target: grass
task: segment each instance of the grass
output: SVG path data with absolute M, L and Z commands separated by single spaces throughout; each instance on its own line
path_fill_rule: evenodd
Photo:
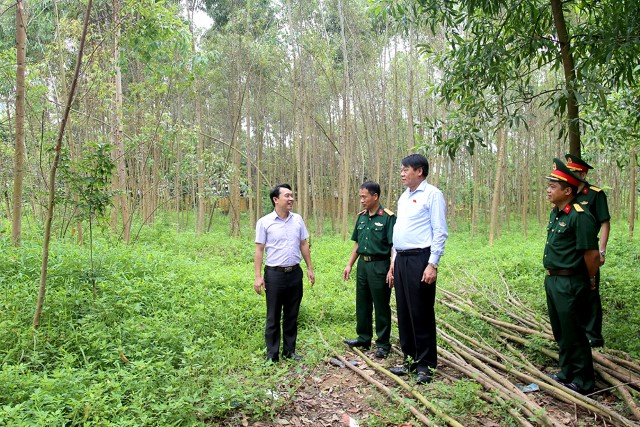
M 39 277 L 41 250 L 38 232 L 27 233 L 21 249 L 10 247 L 8 233 L 0 234 L 0 425 L 26 426 L 77 425 L 111 426 L 207 425 L 233 413 L 245 413 L 252 420 L 270 419 L 285 401 L 274 401 L 265 391 L 286 388 L 294 392 L 297 386 L 287 364 L 273 366 L 264 364 L 264 298 L 253 292 L 253 237 L 249 231 L 240 239 L 228 239 L 226 219 L 221 218 L 212 232 L 198 239 L 190 232 L 176 233 L 171 225 L 166 223 L 144 229 L 136 243 L 125 247 L 108 236 L 98 237 L 94 244 L 96 291 L 94 296 L 87 249 L 63 240 L 52 243 L 46 302 L 40 328 L 33 332 L 31 325 Z M 503 279 L 519 297 L 544 315 L 545 308 L 541 256 L 544 239 L 531 232 L 525 241 L 516 232 L 504 233 L 491 249 L 482 235 L 472 239 L 468 232 L 452 230 L 440 271 L 439 286 L 459 292 L 464 290 L 481 304 L 487 292 L 503 293 Z M 317 283 L 312 289 L 307 282 L 300 316 L 299 349 L 310 366 L 320 362 L 330 353 L 316 329 L 331 345 L 342 349 L 341 339 L 354 335 L 355 319 L 354 280 L 344 283 L 340 277 L 353 243 L 329 235 L 312 238 L 312 253 Z M 638 301 L 638 240 L 631 242 L 613 233 L 601 291 L 605 302 L 605 333 L 609 346 L 640 355 Z M 448 392 L 461 395 L 450 404 L 458 412 L 470 406 L 477 412 L 476 403 L 464 401 L 464 390 L 472 385 L 461 383 Z M 457 320 L 462 316 L 439 309 L 438 318 Z M 477 329 L 489 337 L 493 331 L 478 322 Z M 387 407 L 391 420 L 396 409 Z

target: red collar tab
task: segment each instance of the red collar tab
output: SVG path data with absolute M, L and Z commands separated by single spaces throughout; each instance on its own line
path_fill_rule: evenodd
M 563 210 L 567 215 L 570 212 L 571 208 L 571 204 L 567 204 Z
M 588 188 L 585 186 L 582 191 L 583 194 L 588 194 Z
M 378 215 L 383 215 L 383 209 L 379 209 L 378 211 Z

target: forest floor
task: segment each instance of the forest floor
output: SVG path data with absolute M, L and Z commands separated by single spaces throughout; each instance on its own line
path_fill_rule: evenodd
M 292 397 L 285 392 L 269 392 L 276 399 L 289 399 L 272 422 L 255 422 L 243 416 L 231 417 L 219 425 L 264 427 L 285 426 L 295 427 L 310 426 L 335 427 L 344 426 L 352 427 L 365 426 L 391 426 L 406 427 L 423 425 L 406 410 L 404 415 L 392 414 L 393 419 L 389 419 L 389 406 L 396 405 L 389 397 L 352 370 L 339 364 L 336 359 L 329 358 L 320 364 L 297 375 L 305 377 Z M 558 400 L 542 391 L 529 394 L 548 414 L 561 421 L 563 426 L 610 426 L 616 424 L 599 416 Z M 426 385 L 417 385 L 410 379 L 405 380 L 411 385 L 415 386 L 419 392 L 436 400 L 447 399 L 446 390 L 441 389 L 443 385 L 451 385 L 463 377 L 459 371 L 439 365 L 433 383 Z M 378 373 L 356 354 L 346 350 L 341 355 L 357 368 L 407 399 L 412 399 L 411 395 L 398 386 L 392 379 Z M 466 427 L 471 426 L 501 427 L 515 424 L 513 419 L 507 420 L 499 413 L 489 414 L 480 410 L 465 414 L 464 419 L 456 420 Z M 604 405 L 611 407 L 618 401 L 608 390 L 597 389 L 591 398 Z M 401 363 L 401 358 L 391 354 L 387 360 L 376 362 L 387 368 Z M 413 400 L 412 404 L 431 419 L 436 419 L 417 402 Z M 374 361 L 374 349 L 365 353 L 370 359 Z M 446 424 L 434 422 L 434 426 Z

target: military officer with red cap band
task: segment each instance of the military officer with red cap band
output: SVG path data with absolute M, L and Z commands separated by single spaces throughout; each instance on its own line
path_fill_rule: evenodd
M 589 169 L 594 168 L 579 157 L 571 154 L 566 155 L 568 169 L 585 180 L 578 188 L 577 202 L 594 216 L 600 236 L 599 247 L 600 261 L 600 265 L 604 265 L 607 245 L 610 231 L 610 215 L 606 195 L 603 190 L 586 182 L 586 177 Z M 600 347 L 604 345 L 604 341 L 602 333 L 602 320 L 603 316 L 602 305 L 599 289 L 600 281 L 600 269 L 596 276 L 595 287 L 589 295 L 589 304 L 590 316 L 585 325 L 589 340 L 592 347 Z
M 595 281 L 595 277 L 599 264 L 597 233 L 595 218 L 576 201 L 577 188 L 583 180 L 572 173 L 560 159 L 554 159 L 554 166 L 550 175 L 546 177 L 549 181 L 547 191 L 548 199 L 554 206 L 547 229 L 547 239 L 544 252 L 543 264 L 546 271 L 545 289 L 550 320 L 554 336 L 559 347 L 559 359 L 560 371 L 551 377 L 573 391 L 585 394 L 591 393 L 595 382 L 591 349 L 584 327 L 587 315 L 583 308 L 587 302 L 588 294 Z

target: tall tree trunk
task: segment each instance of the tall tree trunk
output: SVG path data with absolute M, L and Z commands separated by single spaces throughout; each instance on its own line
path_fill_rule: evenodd
M 414 130 L 413 97 L 414 87 L 414 57 L 415 53 L 414 32 L 414 26 L 410 24 L 409 33 L 409 53 L 407 57 L 407 97 L 408 95 L 407 104 L 407 150 L 410 152 L 415 145 Z
M 231 104 L 232 133 L 231 142 L 231 155 L 233 168 L 230 183 L 230 235 L 236 237 L 240 236 L 240 205 L 241 201 L 240 186 L 240 171 L 241 167 L 240 150 L 240 136 L 242 113 L 242 108 L 246 86 L 243 87 L 242 77 L 241 58 L 236 58 L 233 62 L 232 66 L 235 70 L 232 83 L 233 90 L 229 91 L 229 96 Z M 237 44 L 238 48 L 238 52 L 242 52 L 242 41 L 238 36 Z
M 81 66 L 87 30 L 92 4 L 92 0 L 88 0 L 82 33 L 79 47 L 74 75 L 68 95 L 64 113 L 62 117 L 56 142 L 54 159 L 50 170 L 49 179 L 50 187 L 49 191 L 47 215 L 44 230 L 42 259 L 41 274 L 35 312 L 32 323 L 33 328 L 37 329 L 40 323 L 46 290 L 46 281 L 48 268 L 49 248 L 51 229 L 55 203 L 55 185 L 56 173 L 59 162 L 62 142 L 72 103 L 76 88 Z
M 26 60 L 26 27 L 27 19 L 23 0 L 16 0 L 16 58 L 17 62 L 16 75 L 16 104 L 15 102 L 16 113 L 15 117 L 16 123 L 15 133 L 16 137 L 15 146 L 14 171 L 13 207 L 12 222 L 12 243 L 16 246 L 20 246 L 21 240 L 21 232 L 23 197 L 23 184 L 25 172 L 25 86 Z
M 493 247 L 494 238 L 498 231 L 499 225 L 499 217 L 498 213 L 500 201 L 502 182 L 503 168 L 505 153 L 505 147 L 506 131 L 502 122 L 502 107 L 501 105 L 498 120 L 498 128 L 497 132 L 498 142 L 498 150 L 497 155 L 496 170 L 491 208 L 489 245 Z
M 635 221 L 637 214 L 638 185 L 637 178 L 637 171 L 638 163 L 636 156 L 635 146 L 631 144 L 630 151 L 630 194 L 629 219 L 628 238 L 631 240 L 633 237 Z
M 348 51 L 347 51 L 345 23 L 343 4 L 341 0 L 338 0 L 342 47 L 344 69 L 343 78 L 342 128 L 343 132 L 342 139 L 341 161 L 340 186 L 341 214 L 341 235 L 343 240 L 347 238 L 347 233 L 349 198 L 351 171 L 350 127 L 349 123 L 350 111 L 350 91 Z
M 569 141 L 569 152 L 580 157 L 581 151 L 579 123 L 579 111 L 575 89 L 576 78 L 574 62 L 568 33 L 562 5 L 562 0 L 550 0 L 559 43 L 567 92 L 567 113 Z
M 119 62 L 120 52 L 119 48 L 120 32 L 120 0 L 113 0 L 114 43 L 113 48 L 113 59 L 115 75 L 114 80 L 115 86 L 113 99 L 114 103 L 112 111 L 112 138 L 114 158 L 117 179 L 116 184 L 116 190 L 119 194 L 117 197 L 117 202 L 121 216 L 123 229 L 123 240 L 128 243 L 130 239 L 130 229 L 131 225 L 127 187 L 127 174 L 125 158 L 125 152 L 122 137 L 123 133 L 122 116 L 123 101 L 122 86 L 122 77 Z

